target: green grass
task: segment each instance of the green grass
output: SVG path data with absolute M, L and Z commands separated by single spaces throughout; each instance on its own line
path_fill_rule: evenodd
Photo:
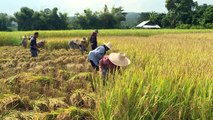
M 119 30 L 114 29 L 116 30 L 99 30 L 99 37 L 114 36 L 121 36 L 125 37 L 126 36 L 130 36 L 147 37 L 155 35 L 168 34 L 175 34 L 194 33 L 212 33 L 213 31 L 213 29 L 196 30 L 196 29 L 185 30 L 167 29 L 152 30 L 140 29 Z M 81 37 L 85 37 L 89 38 L 93 30 L 62 30 L 58 31 L 39 31 L 40 37 L 39 39 L 59 38 L 67 38 L 68 40 L 72 38 Z M 34 35 L 32 34 L 36 31 L 20 31 L 16 32 L 0 32 L 0 46 L 7 46 L 20 45 L 22 38 L 23 35 L 29 35 L 27 36 Z M 58 46 L 58 43 L 54 43 L 54 45 L 49 47 L 52 49 L 52 47 L 59 48 L 61 48 L 59 44 Z M 63 43 L 66 44 L 68 43 Z

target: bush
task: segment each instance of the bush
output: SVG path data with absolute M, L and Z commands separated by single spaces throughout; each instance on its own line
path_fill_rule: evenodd
M 176 26 L 176 29 L 190 29 L 191 27 L 191 25 L 189 24 L 180 24 Z
M 201 25 L 193 25 L 192 24 L 191 29 L 205 29 L 205 27 Z
M 211 29 L 213 28 L 213 23 L 208 23 L 204 26 L 206 27 L 204 28 Z

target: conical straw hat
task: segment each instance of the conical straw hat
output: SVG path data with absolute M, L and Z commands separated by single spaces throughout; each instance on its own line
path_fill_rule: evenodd
M 111 53 L 109 56 L 109 60 L 114 64 L 118 66 L 126 66 L 130 64 L 131 62 L 126 56 L 124 53 Z
M 110 49 L 112 48 L 112 45 L 109 41 L 108 43 L 104 43 L 104 45 Z

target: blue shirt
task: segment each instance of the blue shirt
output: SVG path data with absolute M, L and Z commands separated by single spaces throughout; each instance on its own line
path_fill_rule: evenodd
M 31 40 L 30 44 L 30 48 L 33 50 L 37 50 L 32 46 L 37 46 L 36 38 L 34 37 L 32 37 Z
M 93 63 L 97 66 L 99 66 L 99 62 L 106 53 L 106 50 L 104 46 L 100 46 L 95 49 L 89 52 L 88 59 L 92 61 L 93 61 Z

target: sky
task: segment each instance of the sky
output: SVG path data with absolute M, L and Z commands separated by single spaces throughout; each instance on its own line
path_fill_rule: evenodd
M 75 13 L 82 13 L 84 9 L 90 8 L 93 11 L 98 11 L 103 10 L 103 8 L 105 4 L 110 8 L 114 6 L 117 7 L 121 6 L 123 7 L 125 12 L 151 12 L 153 11 L 166 13 L 167 11 L 165 7 L 165 1 L 167 0 L 0 0 L 0 13 L 6 13 L 12 16 L 15 12 L 20 11 L 21 6 L 22 7 L 28 7 L 36 11 L 38 11 L 42 10 L 46 8 L 50 8 L 51 9 L 55 7 L 58 7 L 59 11 L 68 13 L 69 16 L 74 16 Z M 193 0 L 198 2 L 198 4 L 203 4 L 205 3 L 213 5 L 213 0 Z

